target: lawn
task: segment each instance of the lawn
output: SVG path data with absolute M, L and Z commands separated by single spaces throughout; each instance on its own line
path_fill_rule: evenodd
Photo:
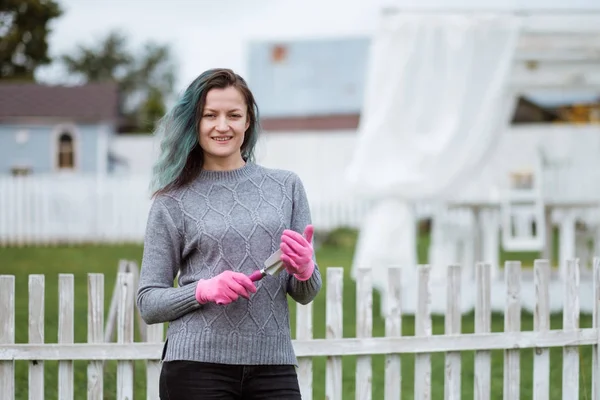
M 87 297 L 86 273 L 105 273 L 105 314 L 107 314 L 118 262 L 122 258 L 140 261 L 142 248 L 136 245 L 118 246 L 96 246 L 9 248 L 0 249 L 0 274 L 16 275 L 16 341 L 20 343 L 27 342 L 28 284 L 28 274 L 45 274 L 46 279 L 45 306 L 45 342 L 56 342 L 58 325 L 57 311 L 58 299 L 58 273 L 72 273 L 75 277 L 75 297 L 80 300 L 75 302 L 75 342 L 85 342 L 87 334 Z M 319 250 L 317 256 L 322 269 L 328 266 L 343 266 L 346 272 L 344 283 L 344 337 L 355 336 L 355 283 L 349 278 L 354 238 L 350 232 L 330 240 L 326 240 Z M 554 349 L 551 353 L 551 399 L 560 399 L 562 380 L 562 349 Z M 590 347 L 581 348 L 581 399 L 591 399 L 591 365 L 592 351 Z M 532 398 L 532 350 L 521 352 L 521 398 Z M 433 354 L 432 359 L 432 399 L 443 398 L 444 354 Z M 464 352 L 462 360 L 462 390 L 464 399 L 473 399 L 473 352 Z M 494 352 L 492 362 L 492 399 L 502 399 L 503 371 L 503 352 Z M 402 398 L 413 398 L 413 356 L 405 354 L 402 358 Z M 314 305 L 314 335 L 318 338 L 325 338 L 325 291 L 316 298 Z M 373 399 L 382 399 L 384 386 L 384 356 L 375 356 L 373 360 Z M 354 398 L 354 373 L 355 357 L 345 357 L 343 361 L 343 377 L 344 399 Z M 45 362 L 45 387 L 46 399 L 57 399 L 57 362 Z M 325 358 L 316 358 L 314 362 L 314 399 L 324 399 Z M 28 399 L 27 362 L 17 362 L 16 390 L 18 399 Z M 75 399 L 86 398 L 86 368 L 84 362 L 77 362 L 75 369 Z M 115 399 L 116 363 L 107 363 L 105 371 L 105 399 Z M 143 362 L 137 362 L 136 367 L 136 378 L 135 399 L 145 399 L 145 371 Z M 379 298 L 375 292 L 373 318 L 373 336 L 384 336 L 384 322 L 379 313 Z M 414 335 L 414 317 L 405 315 L 402 322 L 404 335 Z M 462 324 L 463 332 L 474 332 L 473 314 L 463 315 Z M 433 318 L 433 334 L 442 334 L 444 329 L 444 318 L 439 316 Z M 525 265 L 530 265 L 535 255 L 502 254 L 504 258 L 521 259 Z M 522 313 L 522 330 L 533 330 L 533 316 L 528 313 Z M 503 315 L 493 315 L 492 331 L 503 331 Z M 427 238 L 421 238 L 419 245 L 419 261 L 424 261 Z M 552 315 L 551 325 L 554 330 L 562 326 L 562 315 Z M 592 322 L 591 315 L 581 315 L 580 327 L 590 327 Z M 296 328 L 292 314 L 292 329 Z

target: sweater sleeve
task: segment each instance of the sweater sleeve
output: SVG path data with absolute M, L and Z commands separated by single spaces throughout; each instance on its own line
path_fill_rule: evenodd
M 147 221 L 137 300 L 137 305 L 145 322 L 151 324 L 172 321 L 202 306 L 195 300 L 195 283 L 186 285 L 182 287 L 174 287 L 174 280 L 179 270 L 182 259 L 182 251 L 183 245 L 181 232 L 182 228 L 174 221 L 168 208 L 160 198 L 156 198 L 151 207 Z
M 299 303 L 304 304 L 308 304 L 316 297 L 320 290 L 322 285 L 322 281 L 315 254 L 313 258 L 315 268 L 311 277 L 305 281 L 300 281 L 291 274 L 288 279 L 287 290 L 292 298 Z M 303 184 L 300 179 L 296 176 L 293 189 L 293 203 L 291 229 L 302 234 L 307 225 L 311 224 L 311 215 L 308 201 Z

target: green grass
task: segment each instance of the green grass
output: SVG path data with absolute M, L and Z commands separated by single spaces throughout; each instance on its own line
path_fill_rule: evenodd
M 44 274 L 46 282 L 45 301 L 45 342 L 57 342 L 58 274 L 71 272 L 75 277 L 75 342 L 85 342 L 87 335 L 87 292 L 86 277 L 88 273 L 105 273 L 105 315 L 107 314 L 116 274 L 118 260 L 122 258 L 140 261 L 143 249 L 139 246 L 95 246 L 40 248 L 16 248 L 0 249 L 0 274 L 16 275 L 16 342 L 27 343 L 28 274 Z M 345 268 L 344 291 L 344 337 L 355 337 L 355 284 L 350 277 L 353 240 L 342 245 L 334 246 L 329 242 L 319 249 L 317 256 L 321 267 L 338 266 Z M 532 385 L 533 371 L 532 350 L 523 350 L 521 354 L 521 398 L 532 398 Z M 551 399 L 561 399 L 562 369 L 562 349 L 552 349 L 551 354 Z M 591 399 L 591 365 L 592 351 L 590 347 L 582 347 L 580 368 L 581 374 L 581 399 Z M 443 398 L 444 374 L 444 354 L 433 354 L 432 359 L 432 399 Z M 463 352 L 462 357 L 462 391 L 464 399 L 473 399 L 473 352 Z M 495 350 L 492 354 L 492 399 L 501 399 L 503 380 L 503 353 Z M 412 398 L 414 381 L 413 368 L 415 358 L 411 355 L 402 355 L 402 398 Z M 343 379 L 344 399 L 354 398 L 355 382 L 355 357 L 343 357 Z M 325 289 L 314 301 L 314 337 L 325 338 Z M 374 356 L 373 361 L 373 399 L 382 399 L 384 387 L 384 356 Z M 45 389 L 46 399 L 57 399 L 57 362 L 45 362 Z M 314 373 L 314 399 L 324 399 L 325 358 L 315 358 L 313 363 Z M 16 383 L 17 399 L 28 399 L 27 362 L 17 362 Z M 75 399 L 86 398 L 86 362 L 75 362 Z M 116 363 L 107 363 L 105 370 L 105 399 L 115 399 Z M 143 362 L 136 362 L 135 381 L 135 399 L 145 399 L 145 367 Z M 379 313 L 380 298 L 374 293 L 373 336 L 384 336 L 384 322 Z M 414 335 L 414 317 L 405 315 L 402 322 L 403 335 Z M 474 329 L 474 319 L 472 313 L 462 317 L 462 332 L 471 333 Z M 444 330 L 444 317 L 433 316 L 433 334 L 442 334 Z M 533 330 L 533 316 L 525 311 L 522 315 L 522 330 Z M 492 331 L 498 332 L 503 330 L 503 315 L 494 314 L 492 322 Z M 419 240 L 419 262 L 425 262 L 427 238 Z M 551 328 L 558 329 L 562 328 L 562 315 L 552 315 Z M 580 322 L 582 328 L 591 327 L 591 316 L 582 314 Z M 292 329 L 295 329 L 295 308 L 292 303 Z M 522 260 L 526 264 L 529 255 Z

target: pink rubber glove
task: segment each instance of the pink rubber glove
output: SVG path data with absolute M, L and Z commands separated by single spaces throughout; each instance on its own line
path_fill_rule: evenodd
M 256 288 L 253 282 L 244 274 L 232 271 L 226 271 L 210 279 L 198 281 L 195 293 L 196 300 L 201 304 L 212 302 L 221 305 L 228 304 L 236 300 L 241 296 L 249 300 L 250 293 L 256 293 Z
M 282 234 L 280 247 L 282 251 L 281 259 L 285 266 L 287 271 L 301 281 L 306 281 L 311 277 L 314 270 L 312 239 L 314 231 L 313 225 L 308 225 L 305 229 L 303 236 L 294 231 L 285 229 Z

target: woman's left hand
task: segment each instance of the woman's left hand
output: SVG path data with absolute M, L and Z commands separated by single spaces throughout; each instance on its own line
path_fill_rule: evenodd
M 312 240 L 314 229 L 312 225 L 308 225 L 305 230 L 303 236 L 296 232 L 291 230 L 284 230 L 282 234 L 280 247 L 282 252 L 281 258 L 288 272 L 293 275 L 299 280 L 304 281 L 308 280 L 312 275 L 314 269 Z

